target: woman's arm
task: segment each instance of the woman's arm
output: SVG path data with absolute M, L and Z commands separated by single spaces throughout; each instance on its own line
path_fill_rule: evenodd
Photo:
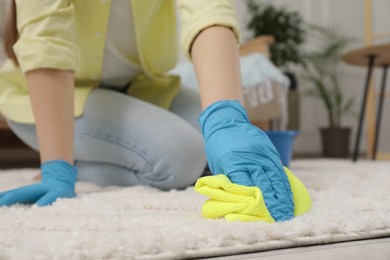
M 43 163 L 50 160 L 64 160 L 73 165 L 73 150 L 74 128 L 74 118 L 73 93 L 74 77 L 73 72 L 50 69 L 37 69 L 26 72 L 26 76 L 28 87 L 36 124 L 36 128 L 39 142 L 41 162 Z
M 52 204 L 59 198 L 72 198 L 76 196 L 74 190 L 77 177 L 77 168 L 73 166 L 73 152 L 74 124 L 73 101 L 73 73 L 68 71 L 49 69 L 35 69 L 25 73 L 35 119 L 40 150 L 42 182 L 3 192 L 0 192 L 0 206 L 10 206 L 17 203 L 25 203 L 30 204 L 34 203 L 39 206 L 46 206 Z
M 294 218 L 294 206 L 291 189 L 278 153 L 265 133 L 251 125 L 243 104 L 242 86 L 240 80 L 240 66 L 237 42 L 234 34 L 228 27 L 212 26 L 202 31 L 193 42 L 191 54 L 195 68 L 200 88 L 203 111 L 200 117 L 200 122 L 205 143 L 208 164 L 213 174 L 225 174 L 233 183 L 248 186 L 256 186 L 261 190 L 268 210 L 275 221 L 282 221 Z
M 237 40 L 232 30 L 226 27 L 220 26 L 213 26 L 205 29 L 197 36 L 193 43 L 191 53 L 200 89 L 202 105 L 203 109 L 217 101 L 224 100 L 238 100 L 243 104 L 243 97 L 241 83 L 239 56 Z
M 20 69 L 25 74 L 35 120 L 38 139 L 40 149 L 42 182 L 3 192 L 0 192 L 0 206 L 8 206 L 18 203 L 36 204 L 40 206 L 50 205 L 59 198 L 72 198 L 76 196 L 74 190 L 77 177 L 77 168 L 73 166 L 74 113 L 73 96 L 74 79 L 73 72 L 77 71 L 79 57 L 77 44 L 76 21 L 75 8 L 72 0 L 32 0 L 24 1 L 15 1 L 13 13 L 18 18 L 13 20 L 17 25 L 19 37 L 14 37 L 15 42 L 8 43 L 15 52 Z

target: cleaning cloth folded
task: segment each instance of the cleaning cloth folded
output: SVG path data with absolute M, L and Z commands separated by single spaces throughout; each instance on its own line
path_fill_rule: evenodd
M 202 205 L 202 213 L 205 218 L 211 218 L 213 219 L 223 217 L 228 220 L 255 221 L 264 221 L 270 223 L 275 222 L 268 210 L 264 201 L 261 190 L 257 187 L 251 187 L 235 184 L 230 181 L 229 178 L 222 174 L 219 175 L 203 177 L 198 180 L 195 185 L 195 191 L 206 196 L 211 197 Z M 288 168 L 284 167 L 284 169 L 289 181 L 293 195 L 294 207 L 294 215 L 297 216 L 306 213 L 311 207 L 311 199 L 307 190 L 300 180 L 290 172 Z

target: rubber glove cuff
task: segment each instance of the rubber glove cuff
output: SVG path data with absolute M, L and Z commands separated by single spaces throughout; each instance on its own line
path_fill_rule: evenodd
M 74 166 L 63 160 L 53 160 L 45 162 L 41 166 L 42 180 L 42 184 L 54 180 L 63 182 L 67 184 L 74 190 L 76 181 L 77 179 L 77 167 Z
M 226 127 L 226 122 L 230 121 L 235 124 L 237 123 L 250 124 L 250 121 L 242 104 L 237 100 L 221 100 L 223 101 L 218 101 L 208 106 L 201 114 L 199 118 L 199 122 L 201 126 L 203 135 L 206 141 L 214 132 L 218 130 L 222 127 Z

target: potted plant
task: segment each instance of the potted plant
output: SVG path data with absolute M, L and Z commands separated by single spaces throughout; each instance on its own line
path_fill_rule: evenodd
M 309 25 L 309 31 L 314 41 L 313 45 L 316 48 L 304 54 L 306 73 L 305 78 L 310 82 L 311 88 L 306 93 L 321 100 L 327 112 L 328 120 L 328 126 L 321 128 L 322 150 L 324 157 L 341 158 L 347 158 L 349 155 L 349 144 L 351 129 L 348 127 L 343 127 L 341 123 L 343 116 L 353 113 L 353 109 L 354 98 L 347 99 L 343 93 L 339 75 L 339 66 L 341 62 L 341 56 L 345 53 L 347 48 L 354 39 L 346 34 L 342 31 L 334 26 L 329 26 Z

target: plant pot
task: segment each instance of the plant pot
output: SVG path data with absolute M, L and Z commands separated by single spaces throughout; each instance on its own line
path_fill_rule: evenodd
M 322 149 L 322 153 L 323 157 L 332 158 L 348 158 L 350 154 L 349 149 L 351 129 L 349 128 L 321 128 L 320 131 L 321 131 Z
M 283 166 L 289 167 L 289 163 L 292 157 L 294 138 L 298 135 L 299 131 L 293 131 L 289 130 L 287 131 L 265 131 L 265 132 L 268 136 L 278 152 L 281 158 Z

